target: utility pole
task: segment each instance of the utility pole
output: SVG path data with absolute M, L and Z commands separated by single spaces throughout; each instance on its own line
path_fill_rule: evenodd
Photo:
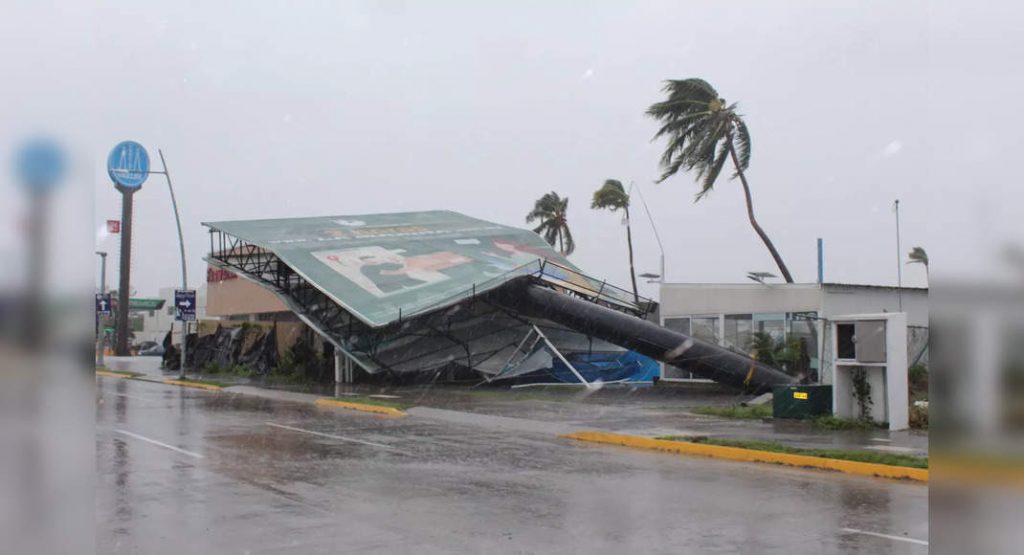
M 898 304 L 899 312 L 903 312 L 902 303 L 902 252 L 900 238 L 900 228 L 899 199 L 895 199 L 894 206 L 896 225 L 896 239 L 897 261 L 898 283 Z

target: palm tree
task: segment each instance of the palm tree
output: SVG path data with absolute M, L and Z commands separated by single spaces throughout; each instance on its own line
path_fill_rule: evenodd
M 620 181 L 609 179 L 604 182 L 603 186 L 594 193 L 591 208 L 596 209 L 607 209 L 616 213 L 620 208 L 624 211 L 627 233 L 627 239 L 629 258 L 630 274 L 635 303 L 639 303 L 639 299 L 634 266 L 634 256 L 631 235 L 631 229 L 629 213 L 630 198 Z
M 754 216 L 750 189 L 744 172 L 749 166 L 751 146 L 748 130 L 734 103 L 728 104 L 711 85 L 702 79 L 693 78 L 682 80 L 668 80 L 663 89 L 668 98 L 650 106 L 646 113 L 663 124 L 653 139 L 665 136 L 669 141 L 659 164 L 663 171 L 659 183 L 676 174 L 680 169 L 697 170 L 696 178 L 702 185 L 695 202 L 710 194 L 727 160 L 731 159 L 735 171 L 732 177 L 739 177 L 744 191 L 749 221 L 767 248 L 787 283 L 793 283 L 792 276 L 775 247 Z
M 557 245 L 560 252 L 567 257 L 575 250 L 575 244 L 567 223 L 567 216 L 568 198 L 561 198 L 556 192 L 549 192 L 536 201 L 533 210 L 526 216 L 526 222 L 531 223 L 539 219 L 539 224 L 533 231 L 542 235 L 545 240 L 553 246 Z
M 916 263 L 921 264 L 926 268 L 926 276 L 928 275 L 929 265 L 929 261 L 927 253 L 923 247 L 915 246 L 908 254 L 908 264 Z

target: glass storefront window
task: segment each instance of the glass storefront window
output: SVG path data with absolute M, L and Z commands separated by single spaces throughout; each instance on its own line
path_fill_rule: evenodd
M 748 353 L 752 338 L 753 322 L 751 314 L 724 315 L 724 327 L 723 346 L 732 350 L 743 353 Z
M 690 318 L 686 317 L 682 318 L 665 318 L 663 324 L 665 328 L 685 334 L 690 335 Z
M 704 316 L 700 317 L 691 317 L 691 336 L 714 344 L 719 344 L 719 320 L 718 316 Z

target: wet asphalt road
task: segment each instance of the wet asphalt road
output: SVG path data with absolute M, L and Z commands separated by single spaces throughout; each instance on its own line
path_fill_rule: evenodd
M 96 379 L 97 553 L 333 553 L 923 553 L 927 551 L 927 488 L 921 485 L 796 469 L 677 456 L 567 441 L 539 429 L 512 430 L 420 416 L 396 419 L 221 392 L 211 392 L 130 380 Z

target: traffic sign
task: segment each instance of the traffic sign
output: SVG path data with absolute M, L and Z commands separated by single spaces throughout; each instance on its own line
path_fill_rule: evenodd
M 64 151 L 54 142 L 43 138 L 38 138 L 27 142 L 21 147 L 16 156 L 15 163 L 16 174 L 24 187 L 33 192 L 44 193 L 53 189 L 63 177 L 66 167 Z
M 119 220 L 107 220 L 106 224 L 107 226 L 107 232 L 111 234 L 116 234 L 120 233 L 121 226 Z
M 104 316 L 110 316 L 112 312 L 111 294 L 107 293 L 97 293 L 95 296 L 95 306 L 97 315 Z
M 115 184 L 125 189 L 136 190 L 140 188 L 147 178 L 150 170 L 150 163 L 147 151 L 141 144 L 133 141 L 123 141 L 115 146 L 108 156 L 107 166 L 108 174 Z
M 195 290 L 175 290 L 174 298 L 175 312 L 175 319 L 181 321 L 192 321 L 196 320 L 196 294 Z

